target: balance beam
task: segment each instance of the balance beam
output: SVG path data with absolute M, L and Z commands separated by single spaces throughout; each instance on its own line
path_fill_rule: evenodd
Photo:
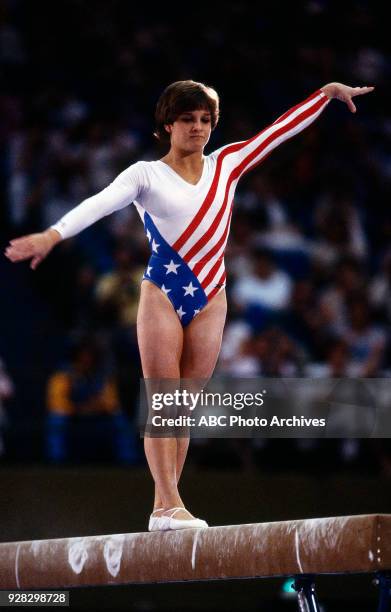
M 391 514 L 362 515 L 212 527 L 205 529 L 190 529 L 178 531 L 122 534 L 6 543 L 0 543 L 0 589 L 53 589 L 85 586 L 215 580 L 221 579 L 313 576 L 322 574 L 387 573 L 391 568 Z

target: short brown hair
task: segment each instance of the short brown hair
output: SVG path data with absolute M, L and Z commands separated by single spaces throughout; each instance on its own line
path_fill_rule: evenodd
M 170 141 L 170 134 L 165 130 L 164 125 L 171 124 L 184 112 L 202 109 L 209 111 L 211 115 L 211 122 L 212 130 L 216 127 L 219 117 L 219 97 L 216 91 L 212 88 L 202 83 L 191 80 L 173 82 L 163 92 L 158 100 L 155 113 L 156 128 L 154 135 L 162 142 L 166 143 Z

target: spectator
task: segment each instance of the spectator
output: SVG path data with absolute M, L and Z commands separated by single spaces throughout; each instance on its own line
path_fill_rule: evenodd
M 341 327 L 341 336 L 348 345 L 350 354 L 350 365 L 355 376 L 364 377 L 370 377 L 379 375 L 382 365 L 386 344 L 387 337 L 385 331 L 381 326 L 374 324 L 371 315 L 371 311 L 366 294 L 359 294 L 351 297 L 348 302 L 349 321 L 347 325 Z
M 318 294 L 311 278 L 301 280 L 295 283 L 292 292 L 290 304 L 284 316 L 283 323 L 283 328 L 290 338 L 296 341 L 309 360 L 319 360 L 324 359 L 324 348 L 329 334 L 324 316 L 321 310 L 318 306 Z
M 362 260 L 367 256 L 367 243 L 360 217 L 356 208 L 353 204 L 349 195 L 345 194 L 333 197 L 329 196 L 319 203 L 315 213 L 317 228 L 320 235 L 319 239 L 314 242 L 312 255 L 315 264 L 326 278 L 328 273 L 340 258 L 345 256 L 352 257 Z
M 300 371 L 302 358 L 299 350 L 296 344 L 278 327 L 274 325 L 257 336 L 255 344 L 257 353 L 261 364 L 261 375 L 275 378 L 280 377 L 294 377 L 299 375 Z
M 77 343 L 73 348 L 70 361 L 53 373 L 48 382 L 47 389 L 47 452 L 50 460 L 60 462 L 81 459 L 115 459 L 122 462 L 133 462 L 136 458 L 134 440 L 130 434 L 128 422 L 120 408 L 116 384 L 112 376 L 105 368 L 100 351 L 96 343 L 89 338 Z
M 341 259 L 336 265 L 333 282 L 320 294 L 319 303 L 319 310 L 323 320 L 323 325 L 331 332 L 335 332 L 337 328 L 347 324 L 347 302 L 351 294 L 364 288 L 365 280 L 363 272 L 363 266 L 358 260 L 351 257 L 347 257 Z
M 349 352 L 349 347 L 346 341 L 340 338 L 331 338 L 325 351 L 326 359 L 324 362 L 312 362 L 307 364 L 305 368 L 305 376 L 312 378 L 340 378 L 352 376 L 353 371 L 350 365 Z
M 244 360 L 248 363 L 242 363 L 242 357 L 244 348 L 247 343 L 251 342 L 251 328 L 245 322 L 240 319 L 228 321 L 223 337 L 221 350 L 217 366 L 218 372 L 224 375 L 242 376 L 256 375 L 259 371 L 259 366 L 258 362 L 254 363 L 253 357 L 250 361 Z M 247 373 L 243 373 L 244 369 Z
M 288 305 L 290 297 L 292 284 L 288 275 L 276 267 L 271 251 L 261 248 L 255 248 L 253 255 L 253 272 L 242 277 L 234 283 L 232 290 L 232 297 L 237 307 L 242 310 L 243 316 L 248 323 L 257 331 L 263 328 L 277 317 Z
M 381 271 L 376 275 L 370 285 L 369 294 L 370 303 L 384 322 L 391 323 L 391 249 L 384 257 Z
M 103 275 L 98 281 L 95 290 L 96 301 L 99 309 L 101 322 L 106 326 L 112 326 L 117 323 L 121 326 L 132 326 L 136 323 L 140 282 L 143 274 L 143 268 L 137 265 L 132 250 L 128 247 L 119 243 L 114 252 L 114 262 L 115 266 L 113 270 Z

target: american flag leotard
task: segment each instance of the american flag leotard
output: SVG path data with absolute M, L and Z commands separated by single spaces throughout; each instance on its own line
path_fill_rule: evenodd
M 183 326 L 187 325 L 221 289 L 225 287 L 226 277 L 224 262 L 224 254 L 229 232 L 235 188 L 241 177 L 264 160 L 277 146 L 301 131 L 315 120 L 325 108 L 330 99 L 319 89 L 304 101 L 290 109 L 269 126 L 248 140 L 227 145 L 204 157 L 202 176 L 196 185 L 188 183 L 163 161 L 137 162 L 125 170 L 103 191 L 85 200 L 52 226 L 65 238 L 75 235 L 101 218 L 133 202 L 140 214 L 151 249 L 151 256 L 143 278 L 157 285 L 169 298 Z

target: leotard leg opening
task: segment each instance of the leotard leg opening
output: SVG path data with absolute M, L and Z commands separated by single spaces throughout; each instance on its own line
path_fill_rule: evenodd
M 181 273 L 178 268 L 174 275 L 175 263 L 173 259 L 167 260 L 158 257 L 152 256 L 142 279 L 147 280 L 159 288 L 170 301 L 183 327 L 186 327 L 201 311 L 207 304 L 208 300 L 201 286 L 196 278 L 190 278 L 186 271 Z

